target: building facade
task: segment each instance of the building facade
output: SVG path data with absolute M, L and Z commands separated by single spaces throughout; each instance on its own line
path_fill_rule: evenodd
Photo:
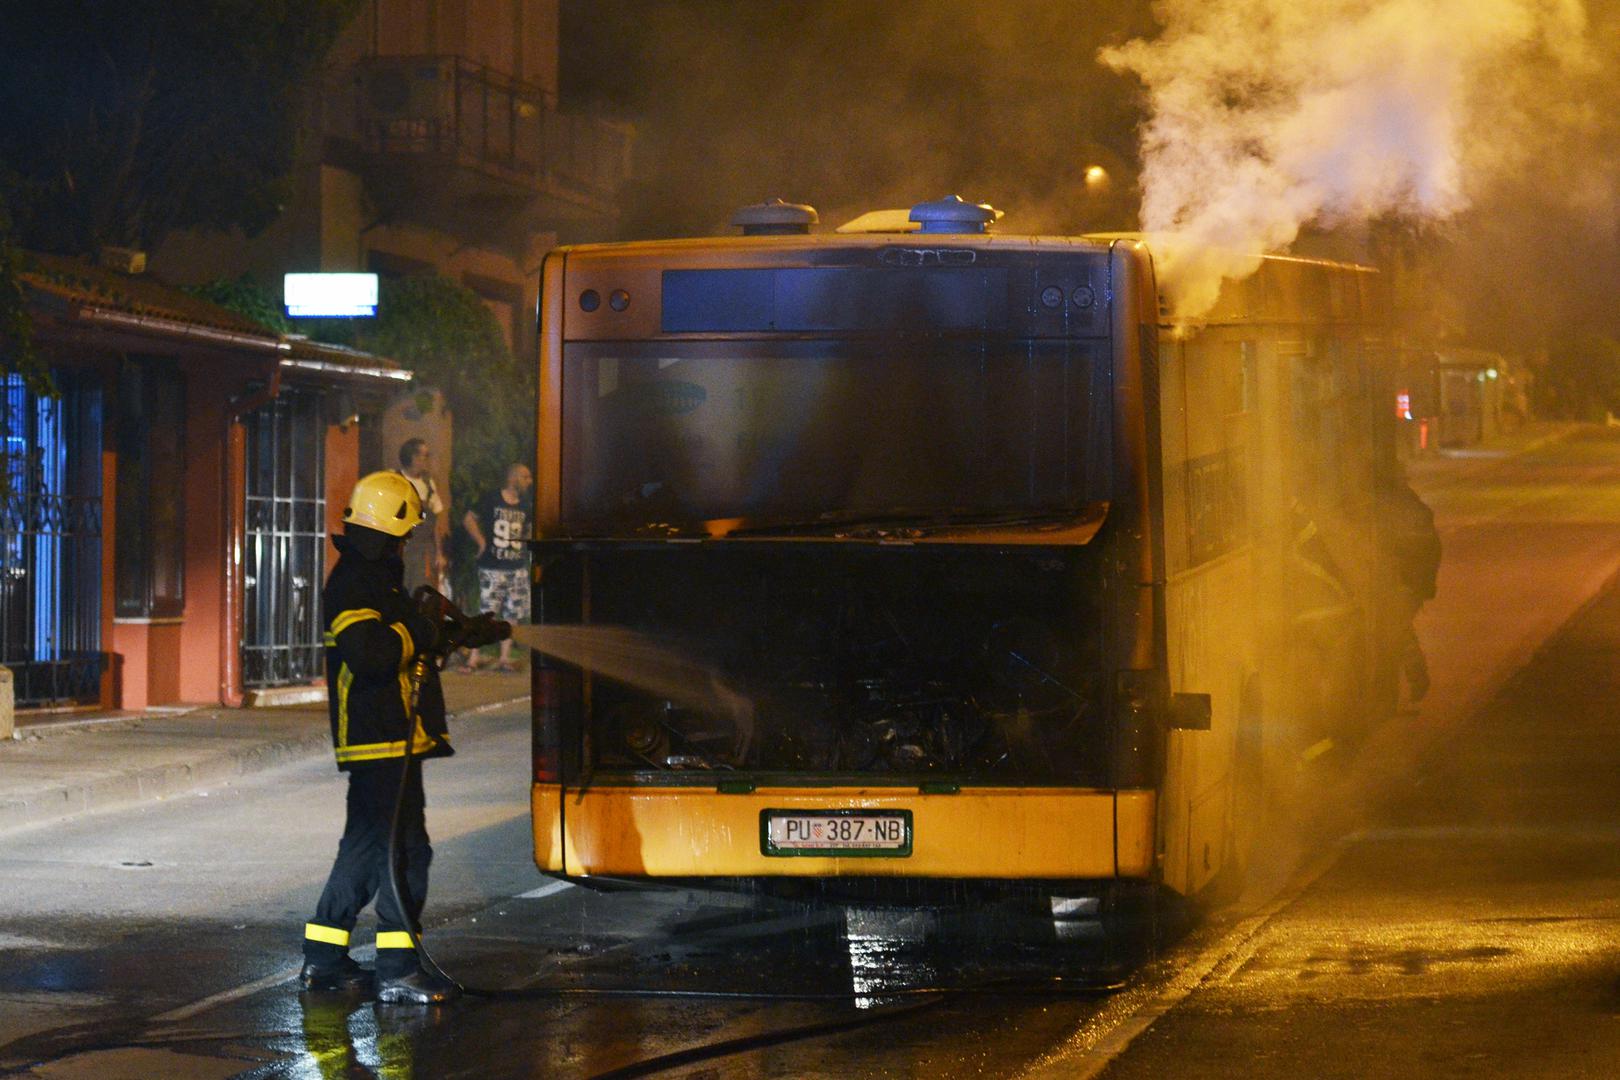
M 372 0 L 340 37 L 309 97 L 291 201 L 283 217 L 260 237 L 182 234 L 154 255 L 154 266 L 172 280 L 190 283 L 247 273 L 275 286 L 287 271 L 371 271 L 385 278 L 433 272 L 457 281 L 484 300 L 517 356 L 531 356 L 535 348 L 539 266 L 544 253 L 563 239 L 600 237 L 614 221 L 617 192 L 629 175 L 633 133 L 623 124 L 567 112 L 558 103 L 559 25 L 557 0 Z M 418 409 L 415 395 L 398 395 L 379 424 L 366 428 L 365 465 L 392 468 L 399 441 L 414 435 L 448 448 L 447 417 Z M 451 500 L 449 453 L 435 453 L 435 481 Z
M 71 259 L 35 255 L 23 273 L 40 351 L 51 367 L 59 395 L 36 395 L 14 374 L 0 378 L 0 664 L 13 670 L 18 708 L 98 707 L 140 709 L 186 702 L 238 705 L 282 687 L 309 685 L 323 675 L 319 592 L 344 503 L 360 468 L 358 413 L 380 407 L 411 375 L 386 360 L 282 337 L 224 309 L 152 281 Z
M 152 276 L 126 274 L 76 261 L 36 257 L 27 279 L 41 346 L 53 366 L 61 396 L 36 397 L 17 378 L 0 376 L 0 664 L 14 669 L 20 708 L 94 705 L 135 709 L 178 703 L 241 702 L 309 692 L 322 674 L 318 598 L 346 494 L 362 471 L 396 466 L 399 443 L 420 435 L 435 449 L 435 480 L 450 502 L 450 417 L 398 367 L 383 360 L 274 333 L 153 279 L 187 285 L 250 275 L 271 291 L 295 271 L 372 271 L 386 278 L 433 271 L 461 283 L 481 298 L 520 357 L 534 353 L 539 262 L 560 237 L 591 238 L 611 224 L 617 190 L 628 174 L 632 134 L 623 125 L 564 112 L 558 102 L 558 0 L 370 0 L 343 34 L 308 92 L 286 212 L 261 235 L 178 233 L 149 255 Z

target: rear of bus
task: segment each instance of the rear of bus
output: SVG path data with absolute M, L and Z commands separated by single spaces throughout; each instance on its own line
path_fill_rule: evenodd
M 707 707 L 541 656 L 535 665 L 533 813 L 539 868 L 577 880 L 764 885 L 807 877 L 871 888 L 965 882 L 1145 881 L 1153 877 L 1163 651 L 1148 495 L 1151 453 L 1141 358 L 1152 318 L 1150 270 L 1135 247 L 974 235 L 763 236 L 563 249 L 544 264 L 540 387 L 536 621 L 558 627 L 624 628 L 712 673 L 747 709 Z

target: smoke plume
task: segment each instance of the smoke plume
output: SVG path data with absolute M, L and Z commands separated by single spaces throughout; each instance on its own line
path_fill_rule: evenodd
M 1164 248 L 1160 272 L 1176 314 L 1194 319 L 1213 307 L 1222 280 L 1254 272 L 1258 253 L 1287 250 L 1305 226 L 1339 227 L 1391 216 L 1434 222 L 1451 219 L 1492 181 L 1524 165 L 1549 125 L 1581 124 L 1580 107 L 1556 91 L 1565 80 L 1591 68 L 1582 0 L 1164 0 L 1155 9 L 1164 31 L 1156 40 L 1135 40 L 1099 54 L 1108 67 L 1137 74 L 1147 88 L 1150 117 L 1142 129 L 1142 225 L 1149 232 L 1172 232 L 1188 242 Z

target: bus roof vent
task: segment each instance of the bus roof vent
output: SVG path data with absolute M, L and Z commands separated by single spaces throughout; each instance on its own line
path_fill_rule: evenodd
M 774 198 L 768 201 L 743 207 L 736 211 L 731 220 L 732 225 L 741 228 L 743 235 L 778 235 L 809 234 L 812 225 L 818 224 L 819 218 L 816 210 L 810 205 L 785 202 L 782 198 Z
M 918 223 L 923 233 L 985 233 L 1003 214 L 987 204 L 969 204 L 956 194 L 936 201 L 920 203 L 912 207 L 908 220 Z

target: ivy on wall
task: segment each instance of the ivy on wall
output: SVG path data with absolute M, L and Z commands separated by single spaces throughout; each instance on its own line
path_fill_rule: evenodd
M 499 323 L 475 292 L 444 276 L 427 274 L 383 281 L 376 320 L 355 324 L 354 345 L 411 367 L 420 396 L 418 404 L 425 411 L 432 408 L 430 389 L 439 390 L 453 422 L 451 488 L 456 504 L 450 508 L 453 536 L 465 511 L 504 484 L 507 467 L 515 462 L 532 463 L 536 383 L 533 365 L 520 362 L 510 351 Z M 454 582 L 459 595 L 476 595 L 476 577 L 467 558 L 457 558 Z
M 0 200 L 0 374 L 18 374 L 32 393 L 54 397 L 56 389 L 48 367 L 34 348 L 32 321 L 20 276 L 23 266 L 23 257 L 13 241 L 4 202 Z
M 291 333 L 294 328 L 285 315 L 283 304 L 247 273 L 235 279 L 218 279 L 185 290 L 191 294 L 234 312 L 274 332 Z

